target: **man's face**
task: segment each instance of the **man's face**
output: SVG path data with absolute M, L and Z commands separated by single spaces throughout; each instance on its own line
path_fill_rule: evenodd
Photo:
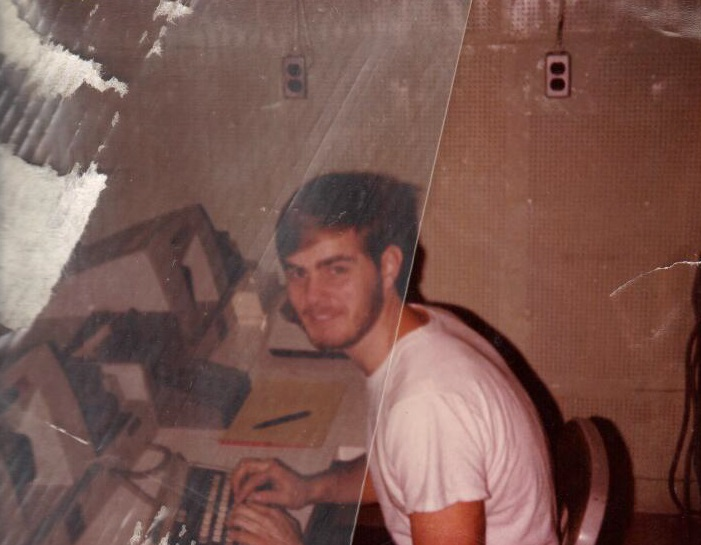
M 383 305 L 383 295 L 380 271 L 364 250 L 363 240 L 353 228 L 339 232 L 319 230 L 309 236 L 300 250 L 286 258 L 282 264 L 286 274 L 288 299 L 294 308 L 311 343 L 321 349 L 342 350 L 350 347 L 363 338 L 377 320 Z

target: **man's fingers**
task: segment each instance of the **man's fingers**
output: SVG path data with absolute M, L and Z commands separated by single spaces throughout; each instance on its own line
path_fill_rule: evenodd
M 229 518 L 229 525 L 242 528 L 249 531 L 259 533 L 266 524 L 266 519 L 264 514 L 254 509 L 250 505 L 242 504 L 241 505 L 234 507 Z
M 246 501 L 250 502 L 254 502 L 258 504 L 278 505 L 282 505 L 285 503 L 283 494 L 275 490 L 263 490 L 261 491 L 253 491 L 246 497 Z
M 273 492 L 270 490 L 258 490 L 262 488 L 274 486 L 270 474 L 266 472 L 262 472 L 249 475 L 245 482 L 243 482 L 238 491 L 239 492 L 234 491 L 235 496 L 234 497 L 235 502 L 240 503 L 252 498 L 255 501 L 264 501 L 258 498 L 258 496 L 267 492 Z
M 232 472 L 230 479 L 231 485 L 235 493 L 239 491 L 252 474 L 264 472 L 269 470 L 272 464 L 271 460 L 249 459 L 243 459 Z
M 245 505 L 241 505 L 234 508 L 230 514 L 227 523 L 229 530 L 229 536 L 233 533 L 244 534 L 251 535 L 245 543 L 249 543 L 252 538 L 258 539 L 267 534 L 264 530 L 264 526 L 258 514 Z
M 263 460 L 250 459 L 241 462 L 232 473 L 232 487 L 234 494 L 234 501 L 239 504 L 248 501 L 272 504 L 292 508 L 301 508 L 307 503 L 307 492 L 304 479 L 298 474 L 277 460 L 273 459 Z
M 229 529 L 228 537 L 247 545 L 302 545 L 301 534 L 298 522 L 286 512 L 281 509 L 259 504 L 238 504 L 233 508 L 227 525 Z
M 253 459 L 244 461 L 232 472 L 231 479 L 231 484 L 234 495 L 235 502 L 244 502 L 253 491 L 269 483 L 271 469 L 274 465 L 273 460 L 258 460 Z
M 258 525 L 258 527 L 268 526 L 268 521 L 273 520 L 283 520 L 286 516 L 282 510 L 278 508 L 256 503 L 239 504 L 232 508 L 231 515 L 231 520 L 237 520 L 245 524 L 247 528 L 253 528 L 253 525 Z
M 269 541 L 265 537 L 259 536 L 245 530 L 231 528 L 227 533 L 227 540 L 241 545 L 269 545 Z
M 242 509 L 251 519 L 256 520 L 260 522 L 272 520 L 276 520 L 280 521 L 286 519 L 288 515 L 282 509 L 257 503 L 246 504 Z
M 266 506 L 261 504 L 242 504 L 233 508 L 229 518 L 229 525 L 240 527 L 252 532 L 259 533 L 269 528 L 273 525 L 282 522 L 288 518 L 280 509 Z

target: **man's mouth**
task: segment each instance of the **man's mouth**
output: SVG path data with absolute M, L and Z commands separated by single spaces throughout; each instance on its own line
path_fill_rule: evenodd
M 316 308 L 314 309 L 309 309 L 303 312 L 304 319 L 313 323 L 322 323 L 330 321 L 337 317 L 341 314 L 340 311 L 329 308 Z

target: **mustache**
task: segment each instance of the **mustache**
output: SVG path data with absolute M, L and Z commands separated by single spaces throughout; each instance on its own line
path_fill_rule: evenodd
M 333 311 L 333 307 L 324 305 L 315 305 L 302 309 L 299 313 L 287 298 L 279 308 L 279 312 L 287 321 L 300 326 L 303 326 L 303 322 L 300 316 L 312 316 L 319 311 L 326 312 L 330 310 Z

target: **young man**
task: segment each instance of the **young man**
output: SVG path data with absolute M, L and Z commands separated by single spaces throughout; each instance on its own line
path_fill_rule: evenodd
M 430 307 L 402 304 L 418 230 L 415 193 L 411 186 L 375 174 L 347 173 L 322 176 L 307 183 L 291 199 L 278 222 L 276 240 L 279 257 L 286 275 L 288 298 L 296 318 L 313 344 L 320 348 L 344 351 L 367 377 L 371 416 L 368 428 L 369 474 L 362 489 L 362 502 L 379 501 L 386 524 L 397 545 L 556 545 L 555 506 L 547 445 L 534 407 L 500 356 L 488 342 L 451 315 Z M 246 545 L 290 545 L 302 543 L 292 518 L 277 507 L 297 508 L 316 502 L 356 502 L 365 476 L 364 458 L 341 469 L 304 477 L 274 460 L 245 460 L 233 471 L 232 484 L 237 503 L 229 523 L 238 529 L 234 539 Z

